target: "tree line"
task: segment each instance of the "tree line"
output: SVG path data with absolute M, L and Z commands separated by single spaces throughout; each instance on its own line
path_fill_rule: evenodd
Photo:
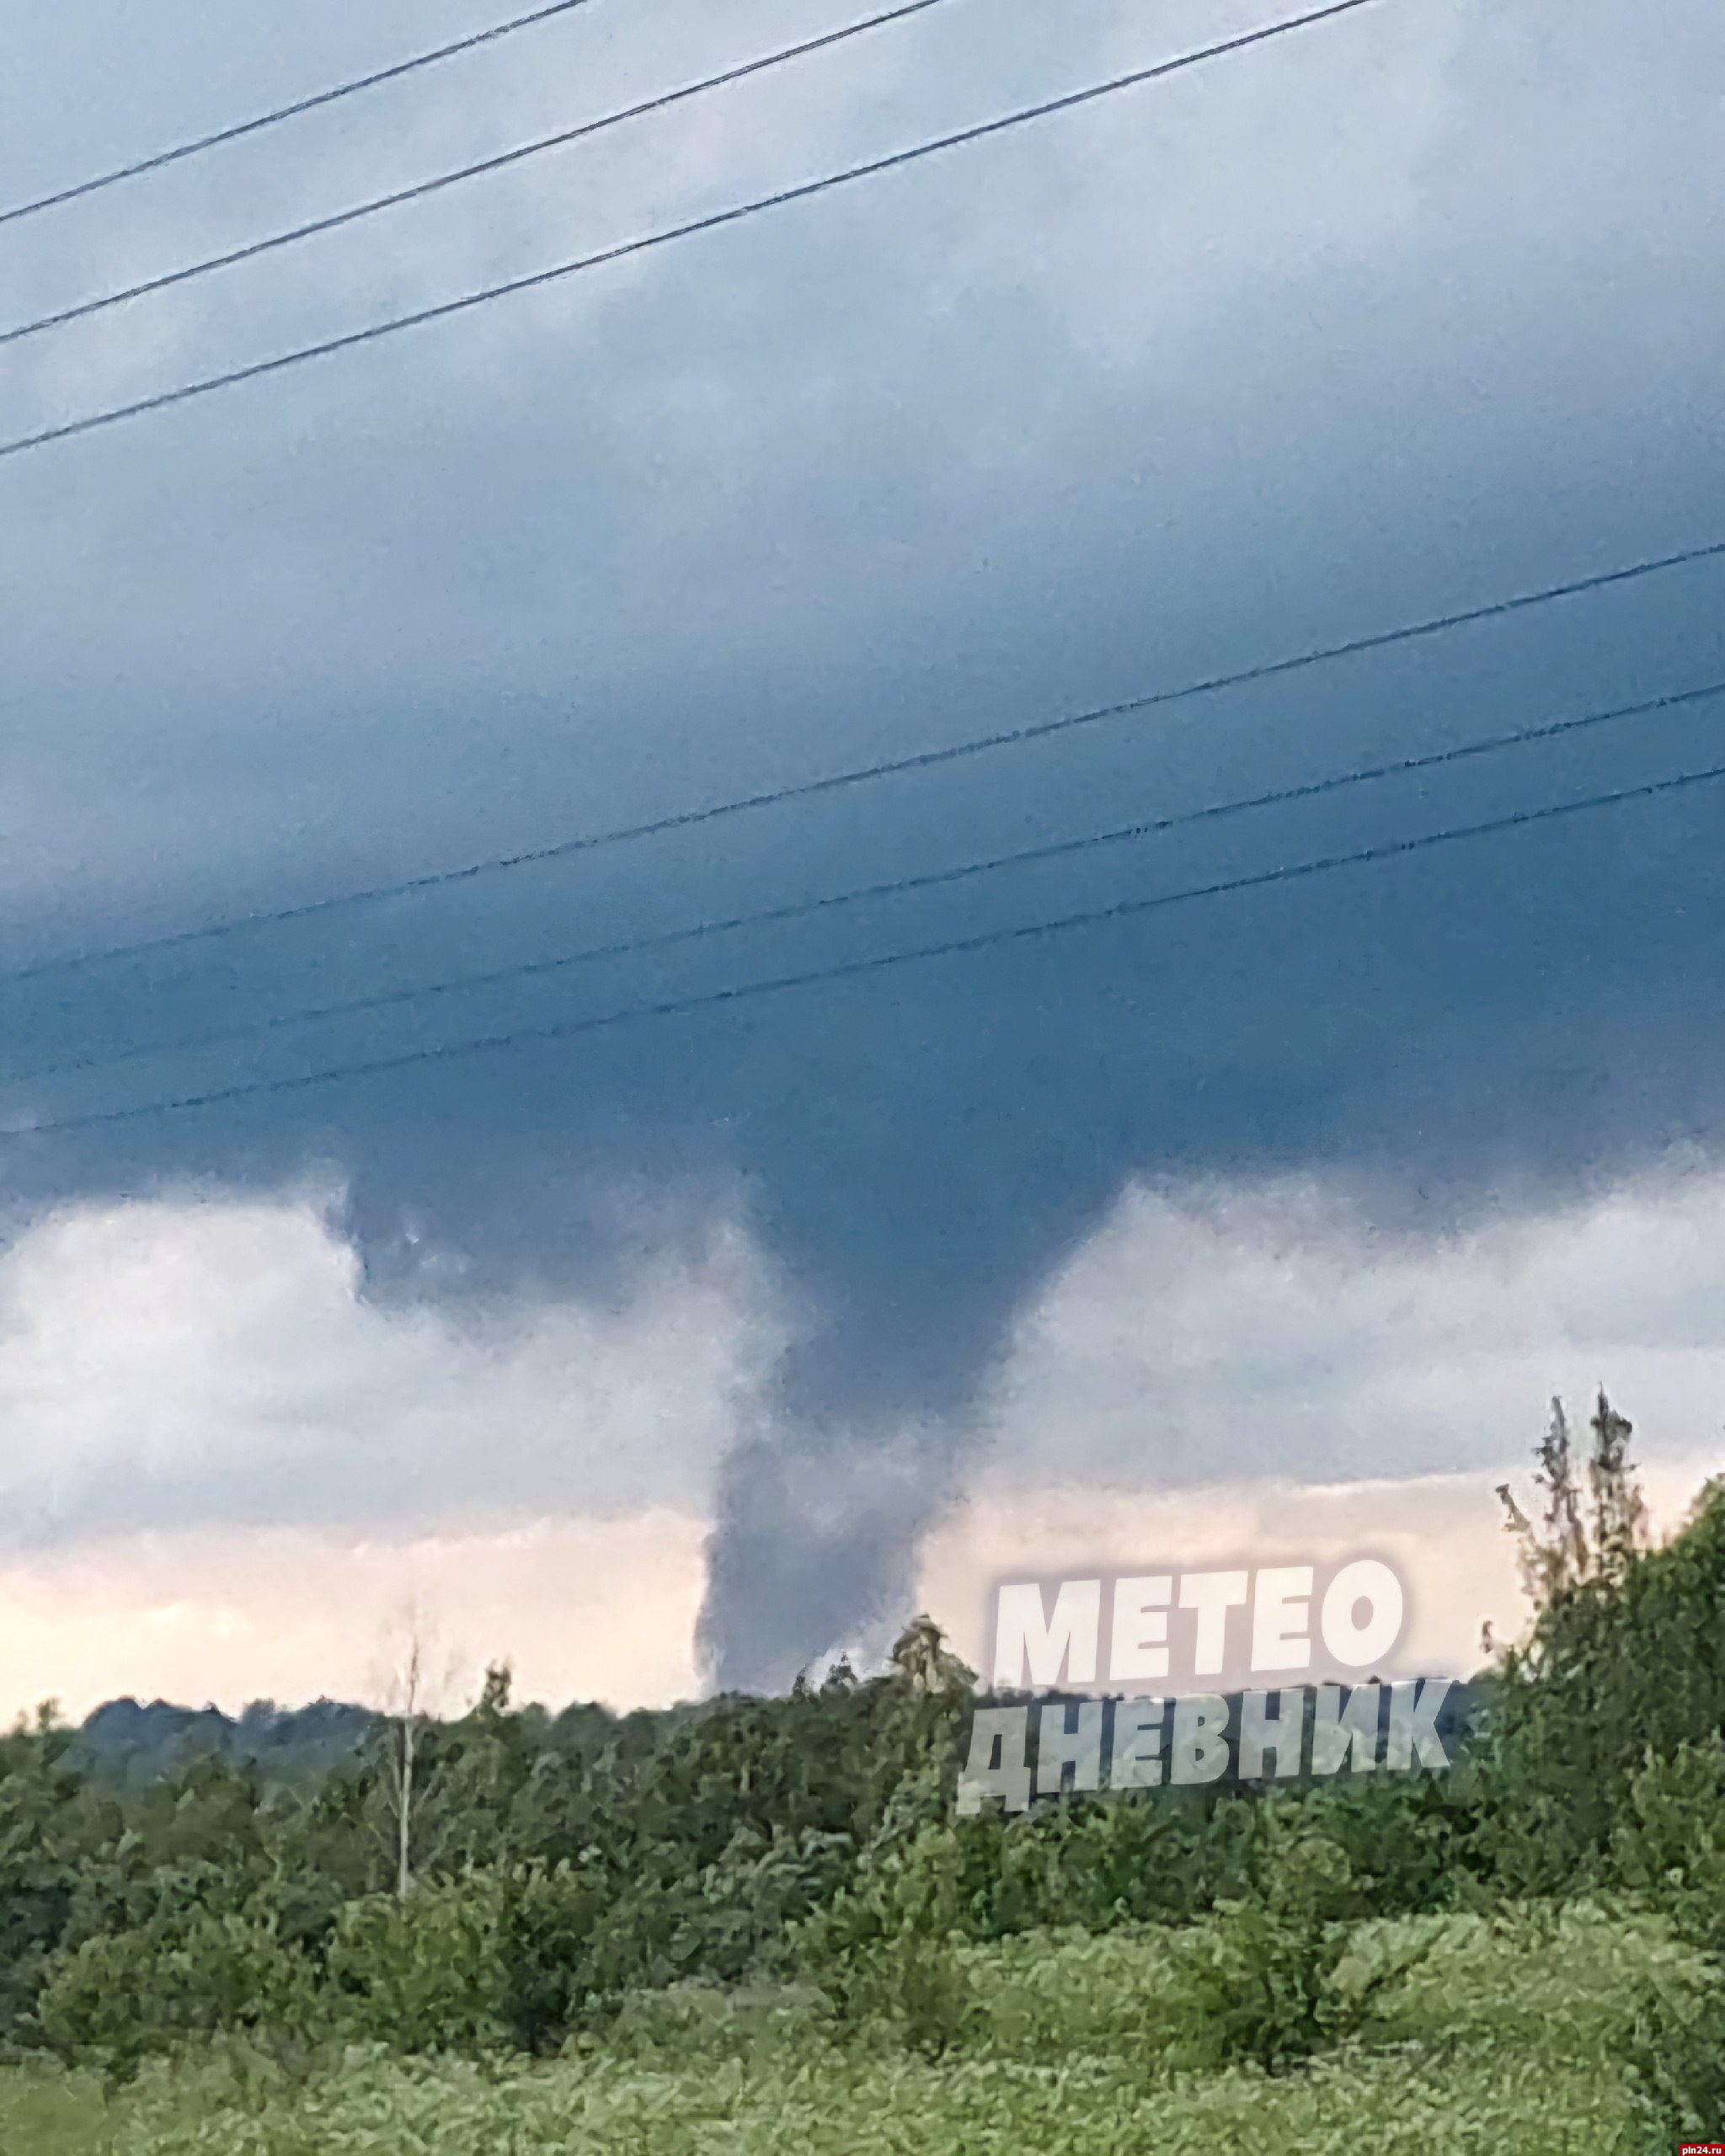
M 1279 2071 L 1341 2038 L 1402 1970 L 1393 1956 L 1365 1984 L 1338 1975 L 1362 1924 L 1455 1911 L 1529 1923 L 1568 1901 L 1616 1896 L 1657 1908 L 1712 1970 L 1725 1959 L 1725 1486 L 1709 1486 L 1675 1539 L 1651 1547 L 1623 1419 L 1602 1396 L 1583 1447 L 1558 1407 L 1540 1448 L 1531 1509 L 1503 1493 L 1538 1615 L 1526 1642 L 1498 1653 L 1477 1689 L 1490 1709 L 1468 1754 L 1445 1775 L 1359 1774 L 1268 1791 L 1238 1785 L 1063 1798 L 1020 1815 L 958 1816 L 953 1794 L 979 1690 L 925 1625 L 907 1630 L 890 1673 L 862 1680 L 844 1668 L 779 1698 L 729 1697 L 660 1713 L 517 1705 L 501 1667 L 464 1715 L 382 1716 L 308 1774 L 215 1751 L 145 1782 L 105 1772 L 46 1711 L 0 1741 L 0 2047 L 11 2055 L 51 2052 L 123 2077 L 150 2054 L 238 2036 L 287 2061 L 355 2041 L 406 2052 L 547 2054 L 607 2038 L 644 1997 L 681 1988 L 777 1987 L 810 2000 L 837 2036 L 865 2025 L 929 2052 L 963 2041 L 967 1948 L 1047 1929 L 1167 1926 L 1187 1937 L 1193 2007 L 1226 2052 Z M 1725 2105 L 1725 1991 L 1693 1988 L 1648 2004 L 1630 2071 L 1679 2125 Z

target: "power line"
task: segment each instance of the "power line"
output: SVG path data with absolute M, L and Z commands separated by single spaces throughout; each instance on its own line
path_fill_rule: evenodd
M 195 262 L 42 315 L 0 331 L 1 348 L 181 286 L 294 244 L 341 229 L 393 207 L 402 206 L 466 181 L 500 170 L 782 66 L 926 11 L 945 0 L 904 0 L 902 4 L 585 121 Z
M 1066 111 L 1370 6 L 1380 0 L 1331 0 L 1323 7 L 921 142 L 533 272 L 145 397 L 0 441 L 2 460 L 363 346 L 681 240 L 718 229 Z
M 1332 795 L 1386 779 L 1426 772 L 1522 747 L 1546 744 L 1633 718 L 1689 707 L 1725 695 L 1725 680 L 1631 704 L 1547 723 L 1275 789 L 928 872 L 595 946 L 550 958 L 521 961 L 480 973 L 314 1006 L 305 1006 L 194 1037 L 81 1057 L 6 1074 L 3 1082 L 13 1086 L 246 1041 L 287 1028 L 339 1017 L 371 1014 L 442 996 L 545 976 L 590 963 L 633 956 L 729 933 L 805 919 L 840 907 L 949 886 L 1005 869 L 1075 857 L 1103 847 Z
M 248 930 L 294 922 L 357 906 L 377 904 L 627 842 L 640 841 L 895 776 L 925 771 L 1124 718 L 1139 716 L 1202 696 L 1292 675 L 1343 659 L 1369 654 L 1637 581 L 1679 568 L 1725 558 L 1723 539 L 1301 652 L 1117 702 L 693 808 L 574 836 L 547 845 L 275 909 L 260 910 L 195 928 L 50 958 L 0 972 L 0 985 L 70 974 L 96 966 L 225 938 Z
M 40 1122 L 29 1129 L 0 1131 L 0 1138 L 17 1140 L 233 1102 L 485 1052 L 574 1038 L 644 1019 L 674 1017 L 881 972 L 897 965 L 975 953 L 985 949 L 1097 926 L 1182 905 L 1408 857 L 1442 845 L 1493 835 L 1725 779 L 1725 763 L 1656 781 L 1402 840 L 1036 921 L 1007 926 L 675 998 L 636 1004 L 585 1018 L 483 1036 L 283 1078 L 247 1081 L 196 1094 Z
M 183 161 L 447 60 L 574 11 L 588 0 L 550 0 L 550 3 L 452 41 L 272 109 L 244 121 L 229 125 L 139 159 L 0 211 L 1 227 Z

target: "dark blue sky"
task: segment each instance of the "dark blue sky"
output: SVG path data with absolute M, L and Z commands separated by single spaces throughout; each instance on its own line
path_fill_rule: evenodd
M 1718 366 L 1725 275 L 1725 22 L 1701 0 L 1648 13 L 1626 0 L 1385 5 L 1109 107 L 371 352 L 0 467 L 0 943 L 14 963 L 369 883 L 1056 713 L 1725 535 Z M 14 1216 L 71 1193 L 143 1193 L 191 1174 L 238 1188 L 333 1164 L 378 1294 L 449 1293 L 423 1254 L 459 1251 L 467 1288 L 595 1287 L 709 1205 L 743 1208 L 812 1313 L 775 1415 L 732 1464 L 708 1618 L 728 1674 L 767 1669 L 782 1631 L 823 1646 L 886 1587 L 951 1470 L 952 1432 L 1012 1311 L 1128 1181 L 1320 1166 L 1433 1229 L 1717 1134 L 1723 788 L 1686 794 L 1072 934 L 580 1039 L 8 1149 Z M 1717 565 L 1010 753 L 425 898 L 0 990 L 12 1070 L 930 867 L 1725 677 Z M 1125 3 L 1062 11 L 954 0 L 949 10 L 712 109 L 0 363 L 5 432 L 323 333 L 1177 49 L 1199 33 Z M 305 1035 L 7 1089 L 13 1113 L 51 1118 L 682 993 L 1216 878 L 1725 761 L 1725 701 L 1331 800 Z M 634 13 L 597 0 L 591 14 L 232 157 L 0 235 L 7 314 L 19 316 L 809 29 L 806 6 Z M 322 0 L 286 24 L 211 27 L 190 5 L 31 22 L 0 114 L 0 195 L 9 199 L 472 23 L 470 9 L 382 8 L 363 33 Z M 919 1488 L 884 1487 L 869 1465 L 912 1423 L 930 1432 Z M 1231 5 L 1204 35 L 1264 18 Z

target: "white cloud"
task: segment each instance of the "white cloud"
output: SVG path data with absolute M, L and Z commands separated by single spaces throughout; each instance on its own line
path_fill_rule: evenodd
M 740 1233 L 717 1228 L 697 1255 L 647 1266 L 610 1307 L 561 1299 L 389 1307 L 365 1297 L 356 1256 L 333 1226 L 327 1194 L 309 1193 L 245 1203 L 183 1198 L 71 1208 L 28 1229 L 0 1263 L 0 1488 L 13 1538 L 161 1519 L 334 1520 L 396 1528 L 702 1502 L 713 1464 L 730 1438 L 739 1407 L 776 1358 L 782 1338 L 761 1269 Z
M 996 1582 L 1236 1562 L 1331 1561 L 1367 1551 L 1389 1557 L 1411 1588 L 1410 1629 L 1402 1659 L 1432 1673 L 1465 1673 L 1477 1664 L 1482 1625 L 1513 1638 L 1529 1617 L 1494 1486 L 1506 1478 L 1525 1486 L 1551 1394 L 1565 1396 L 1580 1443 L 1599 1384 L 1637 1423 L 1634 1447 L 1658 1534 L 1675 1529 L 1702 1482 L 1725 1464 L 1725 1172 L 1690 1163 L 1545 1212 L 1507 1215 L 1465 1234 L 1437 1239 L 1376 1229 L 1346 1196 L 1310 1182 L 1190 1192 L 1133 1187 L 1026 1312 L 978 1417 L 986 1449 L 965 1501 L 937 1526 L 921 1550 L 920 1593 L 972 1660 L 985 1655 L 990 1595 Z
M 1725 1422 L 1725 1173 L 1691 1161 L 1547 1211 L 1511 1214 L 1439 1238 L 1382 1228 L 1338 1191 L 1309 1182 L 1189 1192 L 1133 1187 L 1024 1315 L 981 1415 L 996 1480 L 1115 1483 L 1140 1490 L 1267 1476 L 1294 1481 L 1374 1479 L 1494 1467 L 1525 1458 L 1556 1392 L 1583 1416 L 1603 1382 L 1665 1456 L 1705 1457 Z

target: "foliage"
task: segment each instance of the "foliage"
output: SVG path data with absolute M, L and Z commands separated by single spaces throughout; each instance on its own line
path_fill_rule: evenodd
M 1626 1454 L 1630 1427 L 1600 1395 L 1587 1472 L 1593 1511 L 1587 1521 L 1560 1409 L 1541 1449 L 1541 1481 L 1551 1495 L 1543 1528 L 1537 1529 L 1508 1500 L 1541 1609 L 1530 1644 L 1505 1657 L 1496 1689 L 1490 1758 L 1479 1787 L 1476 1852 L 1480 1864 L 1516 1897 L 1571 1894 L 1610 1877 L 1612 1846 L 1629 1806 L 1631 1785 L 1648 1757 L 1668 1758 L 1685 1743 L 1702 1742 L 1725 1725 L 1725 1491 L 1712 1486 L 1700 1498 L 1686 1531 L 1662 1550 L 1644 1547 L 1642 1501 Z
M 47 2043 L 63 2052 L 101 2064 L 110 2074 L 125 2075 L 152 2052 L 174 2051 L 193 2039 L 236 2029 L 291 2037 L 309 2029 L 315 2012 L 312 1972 L 301 1954 L 283 1944 L 271 1925 L 244 1915 L 193 1907 L 176 1921 L 96 1935 L 58 1960 L 38 2002 L 38 2023 Z
M 661 2043 L 594 2040 L 558 2062 L 401 2060 L 358 2049 L 299 2078 L 233 2043 L 151 2067 L 111 2102 L 80 2076 L 0 2072 L 0 2146 L 39 2156 L 764 2156 L 791 2148 L 816 2156 L 963 2156 L 999 2148 L 1049 2156 L 1152 2149 L 1181 2156 L 1271 2148 L 1324 2156 L 1367 2148 L 1393 2156 L 1604 2156 L 1633 2120 L 1620 2056 L 1637 1995 L 1653 1975 L 1676 1982 L 1684 1968 L 1645 1927 L 1618 1921 L 1572 1924 L 1558 1956 L 1525 1958 L 1468 1919 L 1418 1919 L 1388 1928 L 1384 1951 L 1396 1956 L 1436 1935 L 1434 1948 L 1387 2007 L 1384 2051 L 1321 2060 L 1299 2073 L 1172 2070 L 1159 2050 L 1158 2005 L 1176 1983 L 1179 1934 L 1162 1927 L 1120 1928 L 1104 1936 L 1035 1934 L 965 1950 L 982 2022 L 973 2040 L 935 2059 L 880 2046 L 836 2046 L 794 2005 L 764 2011 L 746 2034 L 682 1993 Z M 1032 2045 L 1022 2016 L 1033 1998 L 1040 2020 Z
M 1698 1978 L 1654 1980 L 1649 1986 L 1622 2052 L 1627 2072 L 1632 2121 L 1624 2135 L 1624 2148 L 1634 2156 L 1667 2156 L 1683 2137 L 1717 2139 L 1725 2133 L 1725 1975 L 1714 1966 Z
M 1701 1744 L 1685 1743 L 1664 1760 L 1650 1754 L 1631 1785 L 1624 1818 L 1616 1830 L 1614 1846 L 1615 1868 L 1622 1882 L 1669 1915 L 1680 1937 L 1712 1956 L 1725 1954 L 1725 1742 L 1716 1731 Z
M 1383 1994 L 1429 1950 L 1418 1943 L 1398 1957 L 1361 1953 L 1360 1929 L 1370 1905 L 1343 1848 L 1313 1818 L 1308 1807 L 1271 1801 L 1257 1813 L 1247 1891 L 1222 1901 L 1192 1937 L 1185 1955 L 1184 1985 L 1191 2035 L 1200 2052 L 1222 2062 L 1248 2061 L 1273 2073 L 1359 2033 Z
M 421 1884 L 405 1901 L 387 1892 L 371 1895 L 344 1908 L 327 1955 L 326 2010 L 344 2035 L 404 2051 L 484 2052 L 505 2042 L 505 1881 L 494 1872 L 478 1872 Z
M 963 2038 L 975 2020 L 968 1973 L 958 1950 L 965 1865 L 959 1838 L 948 1823 L 930 1822 L 907 1838 L 890 1838 L 867 1853 L 853 1881 L 802 1929 L 799 1942 L 804 1967 L 827 1992 L 843 2025 L 873 2021 L 896 2027 L 912 2047 L 937 2057 Z

